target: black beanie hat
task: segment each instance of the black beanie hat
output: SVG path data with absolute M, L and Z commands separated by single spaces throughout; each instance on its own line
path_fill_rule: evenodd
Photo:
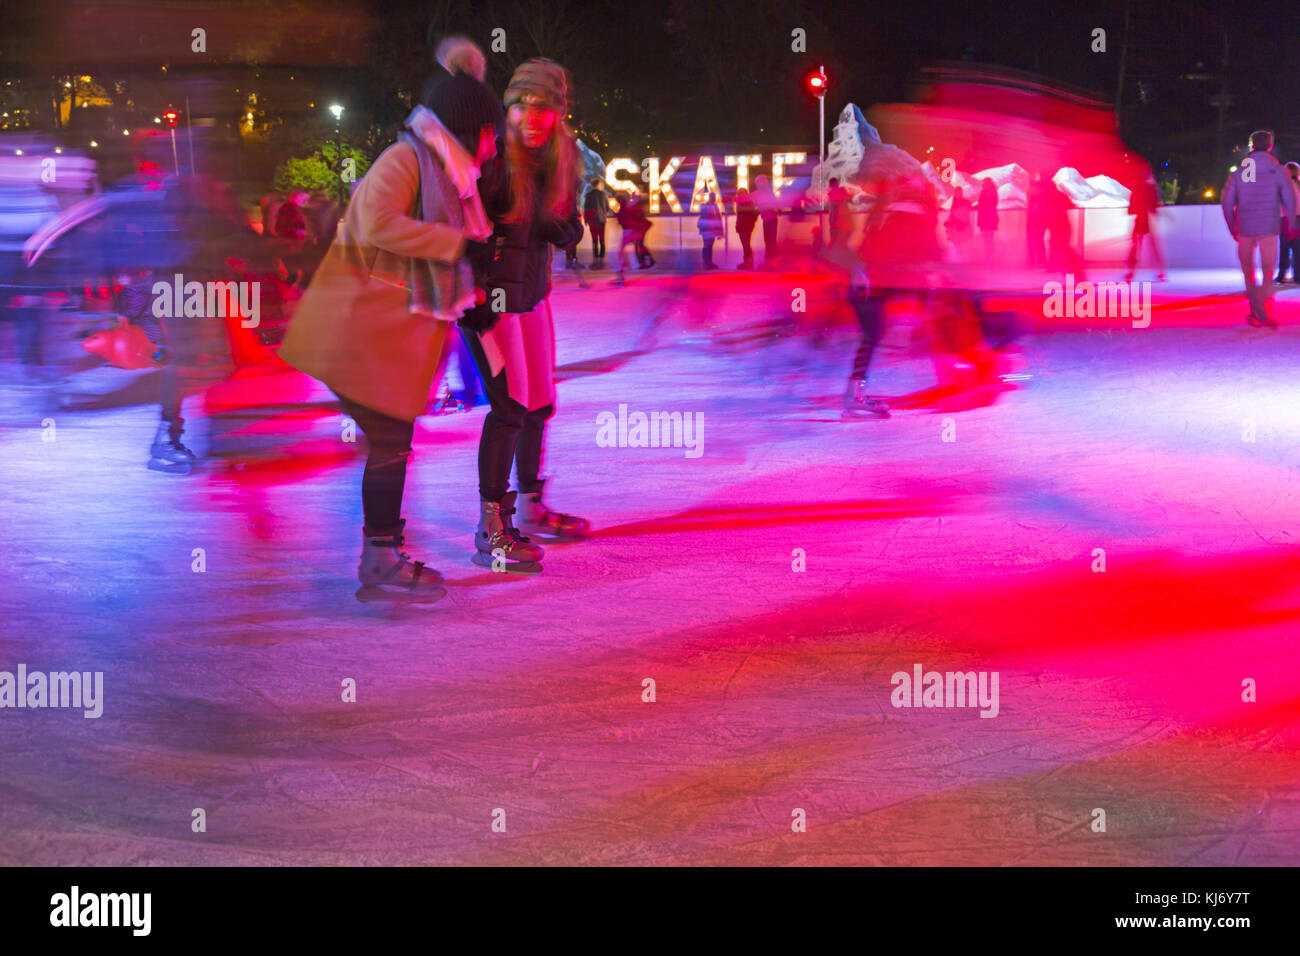
M 503 135 L 505 119 L 502 103 L 488 87 L 467 73 L 450 74 L 440 68 L 426 88 L 422 104 L 432 111 L 449 131 L 473 154 L 477 151 L 480 132 L 485 127 L 493 127 L 499 136 Z

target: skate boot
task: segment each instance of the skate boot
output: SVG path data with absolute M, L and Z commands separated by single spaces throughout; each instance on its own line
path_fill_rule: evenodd
M 160 425 L 150 450 L 151 458 L 148 464 L 149 469 L 167 474 L 185 475 L 190 473 L 194 464 L 197 460 L 197 456 L 180 442 L 180 430 L 173 435 L 171 426 L 165 422 Z
M 889 405 L 882 401 L 868 397 L 866 390 L 866 379 L 851 381 L 844 397 L 844 411 L 842 415 L 843 419 L 868 420 L 881 420 L 890 418 Z
M 590 531 L 590 522 L 583 518 L 572 515 L 550 511 L 543 502 L 543 488 L 533 493 L 524 493 L 520 512 L 520 519 L 525 531 L 560 541 L 574 541 L 584 539 Z
M 533 544 L 514 527 L 512 519 L 516 497 L 516 492 L 508 492 L 499 502 L 481 498 L 480 522 L 475 537 L 476 551 L 472 559 L 475 564 L 501 573 L 536 574 L 542 571 L 541 560 L 544 554 L 543 548 Z
M 403 530 L 406 522 L 403 518 L 394 531 L 384 534 L 373 534 L 365 528 L 362 552 L 357 574 L 361 585 L 355 596 L 361 601 L 409 601 L 431 603 L 444 597 L 443 576 L 420 561 L 412 561 L 409 555 L 401 550 L 404 540 Z

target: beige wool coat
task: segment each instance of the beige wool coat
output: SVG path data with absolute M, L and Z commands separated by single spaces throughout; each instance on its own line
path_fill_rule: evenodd
M 461 231 L 445 224 L 424 222 L 414 218 L 419 185 L 419 164 L 413 148 L 398 142 L 381 154 L 355 189 L 340 230 L 294 313 L 279 354 L 286 362 L 325 383 L 336 393 L 392 417 L 411 422 L 424 412 L 431 384 L 441 358 L 449 322 L 410 312 L 410 258 L 453 262 L 463 255 L 465 241 Z

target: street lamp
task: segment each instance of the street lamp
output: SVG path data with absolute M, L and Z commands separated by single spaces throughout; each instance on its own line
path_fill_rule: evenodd
M 339 183 L 339 201 L 341 207 L 345 202 L 345 193 L 343 177 L 343 158 L 341 140 L 341 117 L 345 108 L 339 104 L 333 104 L 328 108 L 336 120 L 336 141 Z

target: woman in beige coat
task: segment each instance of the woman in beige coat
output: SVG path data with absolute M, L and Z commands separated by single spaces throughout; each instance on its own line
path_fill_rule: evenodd
M 479 167 L 493 157 L 504 116 L 501 104 L 487 87 L 467 76 L 446 87 L 453 97 L 438 114 L 417 106 L 395 144 L 383 152 L 357 186 L 340 230 L 295 313 L 280 354 L 287 362 L 328 384 L 368 439 L 369 449 L 361 486 L 365 521 L 358 597 L 442 597 L 441 575 L 403 553 L 402 497 L 416 418 L 422 413 L 442 356 L 448 325 L 474 304 L 476 296 L 470 264 L 464 258 L 466 239 L 482 240 L 492 233 L 478 196 Z

